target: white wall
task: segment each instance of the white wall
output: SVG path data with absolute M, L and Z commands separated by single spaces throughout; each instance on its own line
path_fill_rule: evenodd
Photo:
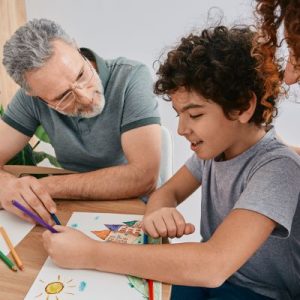
M 26 0 L 27 15 L 28 19 L 45 17 L 57 21 L 77 42 L 79 46 L 89 47 L 105 58 L 112 58 L 123 56 L 144 62 L 148 65 L 154 76 L 153 61 L 159 58 L 160 54 L 169 47 L 177 43 L 180 37 L 204 25 L 214 25 L 223 13 L 225 17 L 223 24 L 230 25 L 234 23 L 243 24 L 253 23 L 253 2 L 244 0 L 212 0 L 208 1 L 192 0 L 153 0 L 149 1 L 143 0 L 106 0 Z M 295 104 L 284 101 L 276 126 L 279 133 L 287 142 L 300 145 L 300 135 L 297 130 L 300 124 L 300 104 Z M 176 134 L 177 120 L 170 104 L 159 100 L 163 124 L 168 127 L 174 138 L 174 172 L 178 169 L 191 154 L 188 143 Z M 199 240 L 200 191 L 196 191 L 187 202 L 181 205 L 180 209 L 187 219 L 194 223 L 197 229 L 195 234 L 184 240 Z M 212 7 L 218 7 L 222 10 L 213 9 L 209 15 L 208 10 Z

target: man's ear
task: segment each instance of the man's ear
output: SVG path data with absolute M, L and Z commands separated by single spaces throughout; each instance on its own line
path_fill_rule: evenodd
M 256 93 L 252 93 L 252 97 L 249 102 L 249 106 L 248 109 L 239 114 L 238 119 L 241 122 L 239 123 L 245 124 L 249 122 L 249 121 L 252 117 L 255 111 L 257 103 L 257 98 L 255 94 Z

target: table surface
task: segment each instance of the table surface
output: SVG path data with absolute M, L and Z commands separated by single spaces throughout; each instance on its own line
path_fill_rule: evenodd
M 47 254 L 42 244 L 42 238 L 41 236 L 44 229 L 37 225 L 16 247 L 16 250 L 20 257 L 24 265 L 24 271 L 14 272 L 1 262 L 0 267 L 0 299 L 11 300 L 20 300 L 24 298 L 34 281 L 47 257 Z M 89 212 L 112 213 L 137 214 L 143 214 L 145 209 L 145 204 L 141 201 L 137 199 L 131 200 L 94 201 L 62 200 L 57 200 L 58 211 L 57 215 L 60 221 L 64 224 L 66 224 L 74 211 Z M 170 298 L 171 287 L 167 284 L 163 284 L 163 300 L 166 300 Z M 12 258 L 10 253 L 8 257 Z

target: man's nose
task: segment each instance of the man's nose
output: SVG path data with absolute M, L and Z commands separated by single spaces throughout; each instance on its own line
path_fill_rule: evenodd
M 93 95 L 91 91 L 90 91 L 86 88 L 82 88 L 74 87 L 73 90 L 76 96 L 76 101 L 81 103 L 84 104 L 90 104 L 93 100 Z

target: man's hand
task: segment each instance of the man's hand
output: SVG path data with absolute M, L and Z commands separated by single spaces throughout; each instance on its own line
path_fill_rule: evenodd
M 145 215 L 143 221 L 142 226 L 143 230 L 151 236 L 155 238 L 162 237 L 168 237 L 172 238 L 176 237 L 179 238 L 184 235 L 192 234 L 195 230 L 194 225 L 190 223 L 186 223 L 184 218 L 179 212 L 176 208 L 164 207 L 153 212 L 148 215 Z
M 56 205 L 46 190 L 36 178 L 29 176 L 18 178 L 11 176 L 6 177 L 1 178 L 0 201 L 1 204 L 4 209 L 18 216 L 23 219 L 32 223 L 33 221 L 32 219 L 12 205 L 12 200 L 16 200 L 28 209 L 37 214 L 46 222 L 49 224 L 53 224 L 53 221 L 50 216 L 49 212 L 56 213 Z
M 45 231 L 43 234 L 43 243 L 46 250 L 54 263 L 60 267 L 67 268 L 92 269 L 95 268 L 95 264 L 93 261 L 97 247 L 98 243 L 94 240 L 90 238 L 78 230 L 67 227 L 61 226 L 53 226 L 59 233 L 54 233 L 54 234 L 49 231 Z

